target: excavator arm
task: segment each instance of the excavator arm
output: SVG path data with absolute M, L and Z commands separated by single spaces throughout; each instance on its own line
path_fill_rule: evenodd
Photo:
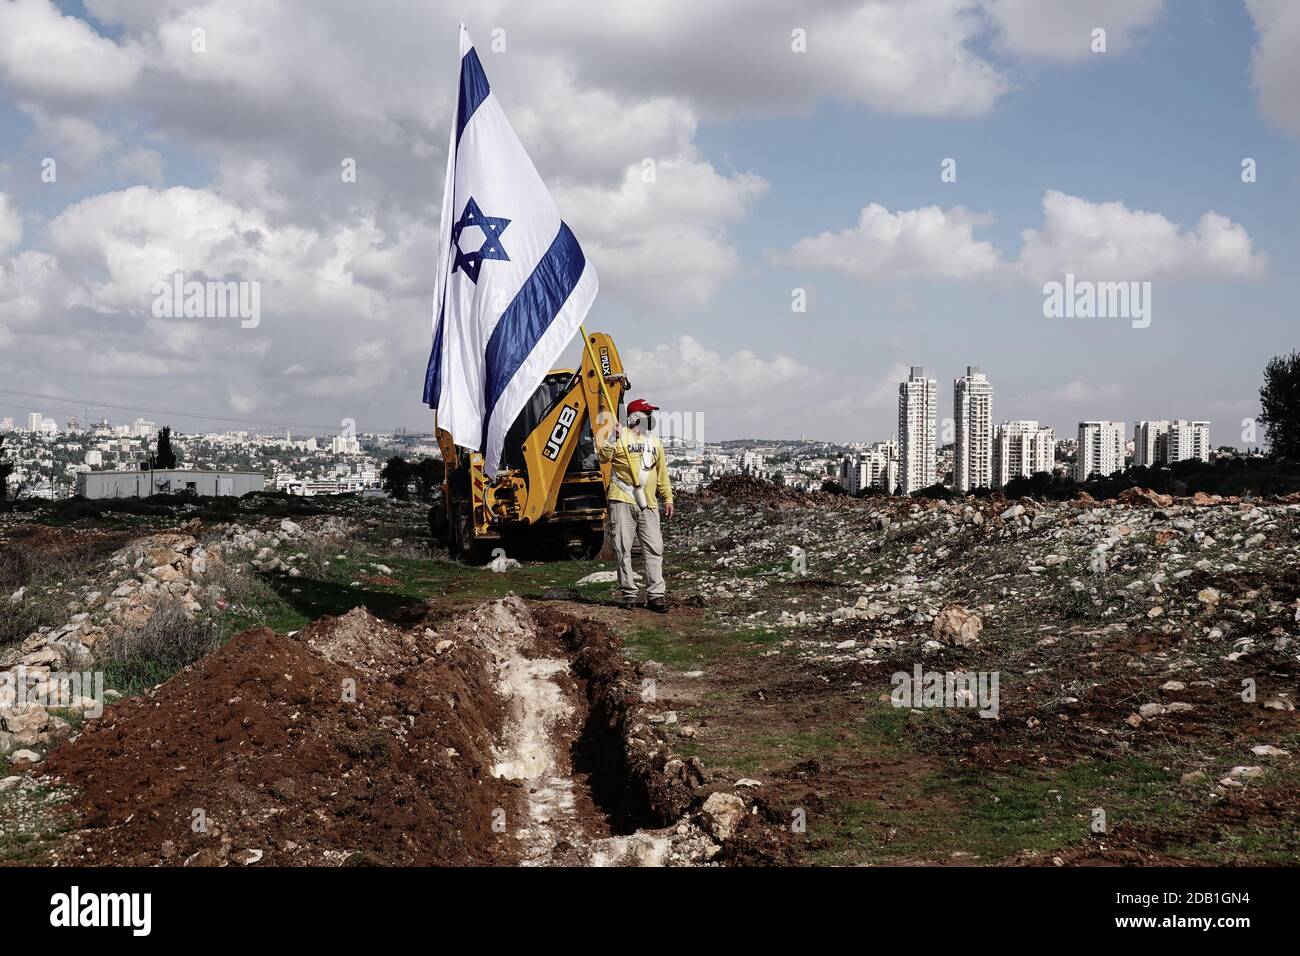
M 430 516 L 436 534 L 445 519 L 454 546 L 469 555 L 508 534 L 552 524 L 564 536 L 589 543 L 600 535 L 605 515 L 605 500 L 612 464 L 574 460 L 585 437 L 590 435 L 599 445 L 616 422 L 628 384 L 616 346 L 607 334 L 598 332 L 588 334 L 581 367 L 575 372 L 553 372 L 547 380 L 565 382 L 535 425 L 520 438 L 518 452 L 508 446 L 505 457 L 517 466 L 500 471 L 495 481 L 487 480 L 482 455 L 456 446 L 446 432 L 439 430 L 437 435 L 446 465 L 443 513 Z M 606 407 L 606 394 L 614 408 Z
M 533 525 L 553 515 L 572 460 L 586 424 L 598 445 L 604 441 L 610 428 L 617 423 L 619 411 L 628 383 L 612 339 L 606 333 L 592 333 L 588 335 L 590 350 L 584 349 L 582 365 L 565 392 L 524 443 L 522 450 L 526 467 L 527 501 L 521 511 L 520 520 Z M 598 464 L 600 479 L 599 491 L 603 497 L 609 483 L 611 464 Z M 604 394 L 606 390 L 616 407 L 608 410 L 605 406 Z

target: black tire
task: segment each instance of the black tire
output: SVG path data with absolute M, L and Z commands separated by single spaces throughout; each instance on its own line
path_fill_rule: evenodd
M 561 552 L 568 558 L 572 560 L 594 560 L 598 555 L 603 547 L 604 539 L 603 531 L 588 531 L 575 536 L 570 536 L 561 540 Z

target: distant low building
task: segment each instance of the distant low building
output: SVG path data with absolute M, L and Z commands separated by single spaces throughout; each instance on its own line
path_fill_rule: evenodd
M 157 494 L 172 494 L 185 493 L 204 496 L 240 496 L 265 490 L 265 476 L 259 472 L 238 472 L 183 470 L 143 471 L 88 471 L 77 475 L 77 494 L 89 499 L 136 497 L 147 497 Z

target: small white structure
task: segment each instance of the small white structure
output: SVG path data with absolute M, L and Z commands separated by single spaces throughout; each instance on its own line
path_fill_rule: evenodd
M 79 474 L 77 478 L 77 494 L 88 499 L 134 497 L 147 497 L 157 494 L 174 494 L 183 493 L 204 496 L 240 496 L 265 490 L 265 476 L 259 472 L 240 472 L 206 471 L 173 469 L 145 471 L 90 471 Z

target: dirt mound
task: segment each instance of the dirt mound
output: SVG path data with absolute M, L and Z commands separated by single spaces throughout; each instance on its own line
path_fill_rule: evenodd
M 328 661 L 369 674 L 390 674 L 401 667 L 417 664 L 421 658 L 422 643 L 414 634 L 381 621 L 362 608 L 355 608 L 340 617 L 323 617 L 294 636 Z
M 78 828 L 56 855 L 57 862 L 192 865 L 239 863 L 332 865 L 361 863 L 404 864 L 472 864 L 510 862 L 511 844 L 492 829 L 494 808 L 514 806 L 514 787 L 492 778 L 492 742 L 502 719 L 483 655 L 470 647 L 437 652 L 422 635 L 399 635 L 361 610 L 339 619 L 324 619 L 292 639 L 265 629 L 247 631 L 150 694 L 115 705 L 47 759 L 46 772 L 81 790 L 70 806 L 79 815 Z

